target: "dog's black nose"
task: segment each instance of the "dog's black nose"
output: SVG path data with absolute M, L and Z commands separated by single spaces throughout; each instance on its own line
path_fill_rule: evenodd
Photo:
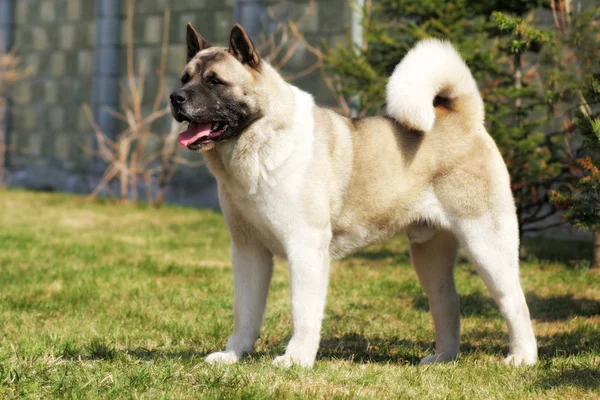
M 188 96 L 186 92 L 181 90 L 180 91 L 176 91 L 171 94 L 170 98 L 173 105 L 180 105 L 184 103 L 188 100 Z

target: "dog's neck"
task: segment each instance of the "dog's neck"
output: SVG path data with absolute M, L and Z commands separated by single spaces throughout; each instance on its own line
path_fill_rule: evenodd
M 259 186 L 274 187 L 280 182 L 279 174 L 295 155 L 305 153 L 302 149 L 311 145 L 314 122 L 305 120 L 307 113 L 311 116 L 314 103 L 312 96 L 287 83 L 271 66 L 265 63 L 263 67 L 263 84 L 270 95 L 265 111 L 265 116 L 252 123 L 237 139 L 219 143 L 211 150 L 204 153 L 209 168 L 220 184 L 229 187 L 234 186 L 246 194 L 253 195 L 259 190 Z

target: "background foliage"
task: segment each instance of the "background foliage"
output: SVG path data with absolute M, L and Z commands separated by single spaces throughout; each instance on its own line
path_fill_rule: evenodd
M 350 46 L 325 47 L 328 71 L 335 76 L 343 94 L 363 116 L 381 113 L 384 102 L 385 83 L 397 63 L 417 40 L 432 37 L 450 40 L 458 49 L 473 72 L 486 102 L 487 128 L 496 141 L 507 163 L 512 179 L 512 188 L 516 200 L 521 232 L 538 231 L 562 224 L 556 208 L 550 204 L 549 197 L 552 189 L 560 188 L 567 193 L 572 193 L 580 168 L 577 161 L 584 153 L 579 135 L 574 131 L 574 113 L 587 104 L 588 99 L 582 97 L 582 89 L 598 66 L 600 43 L 597 6 L 589 2 L 583 5 L 562 1 L 448 1 L 381 0 L 364 3 L 362 24 L 363 32 L 362 39 L 358 44 L 349 37 Z

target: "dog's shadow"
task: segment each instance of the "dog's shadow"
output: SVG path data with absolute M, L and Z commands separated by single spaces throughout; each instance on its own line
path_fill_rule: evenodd
M 569 386 L 578 387 L 587 390 L 591 390 L 600 388 L 600 369 L 594 368 L 583 367 L 575 365 L 571 365 L 563 368 L 547 377 L 540 379 L 535 383 L 535 387 L 543 389 L 552 389 L 561 386 Z
M 543 297 L 531 292 L 526 294 L 526 298 L 532 319 L 541 322 L 551 322 L 562 321 L 577 317 L 591 317 L 600 315 L 600 301 L 594 299 L 582 298 L 576 298 L 571 294 Z M 466 295 L 460 295 L 461 317 L 469 317 L 474 316 L 490 318 L 491 317 L 500 317 L 499 309 L 492 299 L 487 293 L 476 292 Z M 424 294 L 419 294 L 413 298 L 412 304 L 415 309 L 423 311 L 429 311 L 428 300 Z
M 337 335 L 323 335 L 317 359 L 324 361 L 344 360 L 359 364 L 375 363 L 405 365 L 417 365 L 422 357 L 433 353 L 434 342 L 407 339 L 391 336 L 369 335 L 354 333 L 346 333 Z M 180 360 L 187 364 L 201 363 L 209 352 L 199 351 L 194 346 L 176 349 L 163 348 L 159 349 L 149 349 L 141 347 L 118 349 L 101 339 L 95 339 L 79 350 L 72 345 L 66 344 L 61 355 L 63 359 L 70 361 L 86 360 L 95 361 L 115 361 L 126 357 L 143 361 Z M 571 331 L 537 336 L 541 369 L 552 368 L 551 363 L 557 357 L 575 356 L 600 353 L 600 332 L 585 326 L 581 326 Z M 505 331 L 486 328 L 471 330 L 462 334 L 460 359 L 473 354 L 485 354 L 501 360 L 508 350 L 508 337 Z M 539 380 L 531 383 L 536 387 L 545 389 L 563 385 L 577 386 L 587 390 L 600 386 L 600 370 L 569 364 L 548 375 L 540 374 Z M 248 358 L 255 360 L 271 359 L 283 351 L 285 342 L 274 345 L 269 345 L 267 349 L 252 353 Z
M 197 351 L 195 348 L 175 349 L 150 349 L 142 347 L 129 348 L 125 349 L 118 349 L 113 346 L 111 342 L 102 340 L 101 338 L 95 338 L 86 345 L 80 348 L 75 347 L 72 343 L 65 344 L 61 350 L 60 355 L 62 359 L 72 361 L 80 360 L 95 361 L 112 361 L 126 357 L 130 357 L 139 360 L 147 361 L 163 359 L 168 359 L 173 360 L 178 359 L 191 361 L 196 360 L 201 361 L 209 353 Z
M 396 251 L 385 249 L 371 250 L 367 249 L 365 250 L 361 250 L 354 253 L 348 259 L 358 260 L 367 262 L 371 263 L 382 262 L 386 262 L 386 264 L 395 264 L 406 263 L 410 262 L 410 255 L 408 250 L 400 251 Z
M 358 363 L 373 363 L 418 364 L 423 355 L 433 351 L 432 342 L 418 341 L 394 337 L 368 336 L 352 333 L 348 333 L 338 336 L 326 336 L 322 338 L 317 358 L 321 360 L 346 360 Z

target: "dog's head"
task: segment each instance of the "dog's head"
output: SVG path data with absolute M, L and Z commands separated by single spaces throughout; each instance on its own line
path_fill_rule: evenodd
M 249 36 L 240 25 L 235 25 L 231 32 L 229 47 L 214 47 L 201 37 L 191 24 L 187 25 L 187 64 L 181 77 L 181 87 L 170 95 L 172 115 L 179 122 L 189 121 L 189 128 L 180 134 L 178 139 L 180 144 L 192 150 L 209 150 L 219 142 L 238 138 L 248 126 L 263 116 L 260 86 L 257 82 L 260 78 L 262 69 L 261 61 Z

